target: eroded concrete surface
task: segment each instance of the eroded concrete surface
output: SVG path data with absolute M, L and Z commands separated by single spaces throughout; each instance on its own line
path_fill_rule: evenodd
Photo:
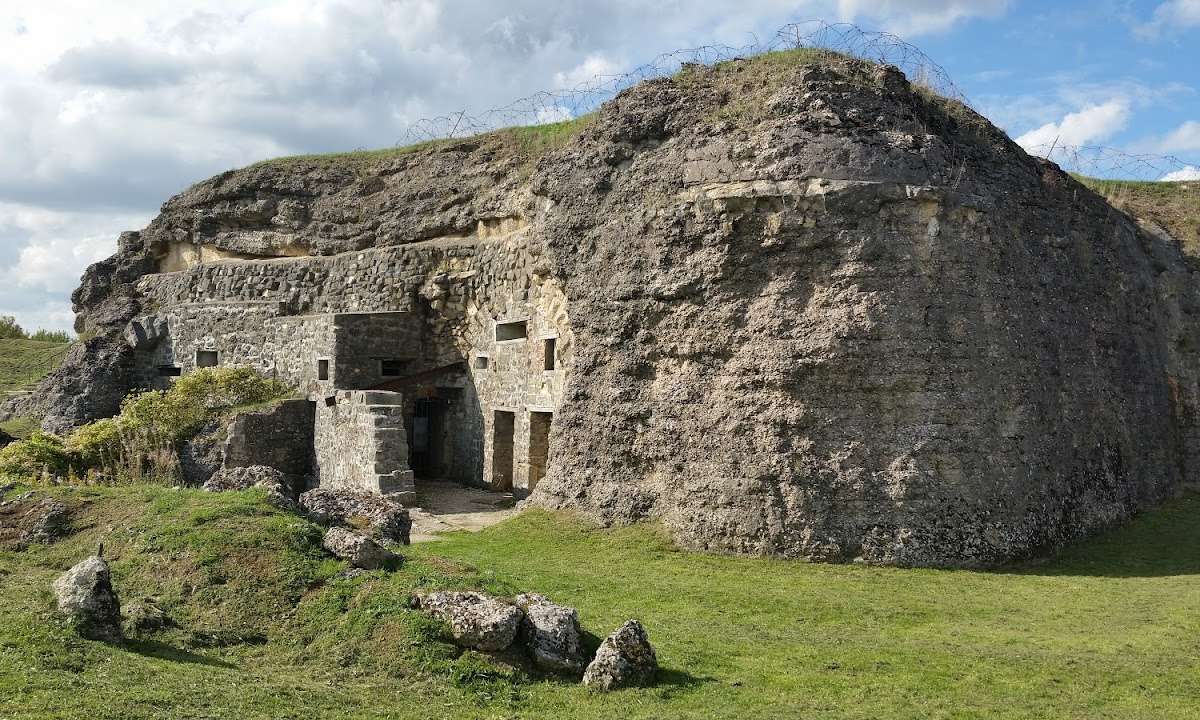
M 441 533 L 463 530 L 475 532 L 503 521 L 517 514 L 512 493 L 491 491 L 467 487 L 448 481 L 417 481 L 418 507 L 409 508 L 412 521 L 411 542 L 436 541 Z

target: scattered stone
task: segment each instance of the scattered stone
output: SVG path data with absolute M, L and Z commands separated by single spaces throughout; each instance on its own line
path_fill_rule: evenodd
M 327 526 L 356 526 L 355 519 L 359 519 L 381 537 L 396 540 L 407 545 L 410 541 L 411 520 L 407 510 L 401 505 L 383 496 L 371 493 L 325 488 L 316 488 L 300 495 L 299 504 L 314 522 Z
M 579 625 L 577 611 L 573 608 L 560 605 L 539 594 L 523 594 L 515 597 L 515 602 L 524 612 L 520 633 L 522 642 L 536 664 L 544 670 L 578 675 L 584 668 L 586 661 L 584 654 L 582 631 Z
M 365 535 L 339 527 L 332 527 L 326 531 L 323 541 L 323 547 L 338 558 L 348 561 L 353 566 L 366 570 L 380 569 L 399 557 Z
M 266 466 L 257 465 L 244 467 L 222 468 L 212 475 L 203 485 L 204 490 L 213 492 L 249 489 L 255 487 L 266 489 L 269 503 L 282 509 L 298 512 L 300 507 L 292 497 L 289 489 L 291 484 L 285 475 L 276 469 Z
M 644 687 L 653 683 L 657 670 L 656 654 L 648 639 L 645 629 L 637 619 L 631 619 L 604 640 L 597 652 L 594 660 L 588 665 L 583 678 L 583 685 L 602 691 L 631 687 Z
M 222 468 L 215 473 L 202 486 L 204 490 L 212 492 L 244 490 L 254 487 L 266 487 L 283 488 L 283 474 L 279 471 L 268 466 L 256 465 L 245 467 L 232 467 Z
M 63 503 L 48 497 L 37 498 L 38 492 L 26 492 L 10 500 L 0 502 L 0 546 L 20 551 L 32 544 L 49 544 L 66 535 L 69 531 L 68 509 Z
M 69 533 L 69 522 L 67 506 L 61 502 L 51 498 L 44 498 L 26 513 L 27 534 L 25 539 L 27 544 L 49 544 Z
M 53 584 L 58 610 L 67 617 L 81 637 L 108 642 L 119 642 L 122 638 L 121 616 L 119 600 L 112 586 L 109 565 L 97 554 L 87 558 L 60 576 Z
M 332 577 L 335 580 L 352 580 L 368 573 L 368 571 L 357 567 L 349 567 Z
M 134 635 L 152 633 L 171 625 L 170 620 L 154 599 L 149 598 L 139 601 L 134 601 L 123 608 L 124 622 L 124 627 L 127 634 Z
M 433 592 L 418 598 L 420 609 L 444 621 L 449 625 L 454 642 L 460 646 L 488 652 L 497 652 L 507 649 L 515 640 L 524 615 L 520 608 L 477 592 Z

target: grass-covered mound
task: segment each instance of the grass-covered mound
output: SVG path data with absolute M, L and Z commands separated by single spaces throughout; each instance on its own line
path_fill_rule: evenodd
M 39 381 L 59 366 L 71 346 L 57 339 L 0 338 L 0 403 L 15 394 L 28 391 Z M 38 420 L 30 417 L 19 417 L 0 422 L 0 430 L 14 437 L 25 438 L 37 429 Z
M 1104 197 L 1115 207 L 1138 219 L 1151 221 L 1169 232 L 1179 243 L 1184 253 L 1194 258 L 1200 258 L 1200 181 L 1171 182 L 1108 180 L 1084 177 L 1077 177 L 1080 181 Z
M 61 362 L 69 348 L 69 344 L 55 341 L 20 339 L 0 339 L 0 400 L 10 393 L 28 389 L 56 368 Z
M 563 516 L 531 512 L 492 529 L 406 549 L 410 559 L 397 572 L 374 572 L 352 580 L 334 579 L 343 566 L 320 553 L 317 527 L 268 506 L 257 492 L 213 494 L 157 488 L 53 489 L 72 509 L 77 533 L 51 546 L 0 552 L 0 718 L 76 718 L 293 717 L 316 718 L 660 718 L 787 717 L 1192 718 L 1200 698 L 1200 535 L 1200 498 L 1190 495 L 1044 565 L 1005 572 L 910 570 L 715 556 L 677 551 L 654 528 L 599 529 Z M 440 639 L 438 626 L 407 607 L 412 591 L 427 587 L 480 587 L 502 595 L 532 589 L 579 608 L 585 630 L 600 637 L 631 616 L 645 621 L 664 669 L 658 687 L 600 695 L 571 682 L 535 676 L 505 662 L 458 651 Z M 52 618 L 49 582 L 103 539 L 124 604 L 155 596 L 179 626 L 116 647 L 75 639 Z

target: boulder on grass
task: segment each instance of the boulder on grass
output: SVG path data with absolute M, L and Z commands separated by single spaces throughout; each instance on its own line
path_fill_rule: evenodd
M 40 501 L 27 513 L 25 518 L 27 530 L 26 539 L 28 543 L 49 544 L 69 533 L 69 526 L 68 511 L 66 505 L 59 501 L 51 498 L 45 498 Z
M 89 557 L 73 567 L 62 575 L 52 584 L 59 612 L 66 616 L 81 636 L 90 639 L 108 642 L 119 642 L 122 638 L 120 603 L 111 583 L 111 576 L 108 564 L 99 555 Z
M 520 633 L 522 642 L 537 666 L 547 671 L 577 675 L 583 671 L 586 661 L 584 653 L 582 632 L 575 609 L 554 603 L 544 596 L 537 594 L 523 594 L 515 597 L 515 602 L 524 612 Z
M 422 610 L 445 621 L 449 625 L 454 642 L 460 646 L 488 652 L 499 652 L 511 646 L 517 636 L 523 616 L 519 608 L 478 592 L 434 592 L 418 597 L 419 606 Z
M 411 521 L 408 511 L 400 504 L 384 496 L 372 493 L 328 488 L 316 488 L 300 495 L 299 504 L 314 522 L 327 526 L 353 526 L 357 524 L 366 525 L 382 537 L 409 544 Z
M 68 510 L 65 504 L 52 498 L 44 497 L 37 499 L 38 492 L 27 492 L 9 501 L 0 501 L 0 547 L 7 547 L 17 550 L 23 550 L 34 544 L 50 544 L 70 533 Z
M 657 670 L 656 654 L 648 639 L 645 629 L 638 620 L 631 619 L 604 640 L 597 652 L 594 660 L 588 665 L 582 681 L 586 686 L 602 691 L 631 687 L 645 687 L 653 683 Z
M 326 531 L 323 541 L 323 547 L 332 554 L 340 559 L 345 560 L 355 567 L 367 570 L 381 569 L 391 561 L 396 560 L 398 556 L 365 535 L 340 527 L 332 527 Z
M 245 490 L 255 487 L 262 487 L 283 489 L 283 474 L 275 468 L 259 465 L 242 467 L 224 467 L 216 471 L 202 486 L 203 490 L 212 492 Z
M 140 601 L 134 601 L 123 608 L 124 622 L 124 627 L 127 634 L 134 635 L 153 633 L 170 626 L 172 622 L 154 599 L 148 598 Z
M 206 491 L 216 492 L 247 489 L 258 487 L 266 490 L 269 502 L 276 507 L 297 512 L 299 508 L 293 497 L 292 484 L 282 472 L 269 466 L 255 465 L 254 466 L 222 468 L 212 475 L 201 487 Z

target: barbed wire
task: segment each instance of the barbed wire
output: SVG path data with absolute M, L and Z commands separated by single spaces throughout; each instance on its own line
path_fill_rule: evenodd
M 898 67 L 911 81 L 972 108 L 971 104 L 944 68 L 916 46 L 891 33 L 865 30 L 854 24 L 813 20 L 784 25 L 768 39 L 739 47 L 716 44 L 667 52 L 628 72 L 595 76 L 573 87 L 539 92 L 475 114 L 465 110 L 418 120 L 407 128 L 398 146 L 434 140 L 467 137 L 508 127 L 536 125 L 565 121 L 591 113 L 608 100 L 643 81 L 671 76 L 690 65 L 712 66 L 724 62 L 783 51 L 803 49 L 823 51 Z M 1169 155 L 1133 154 L 1102 145 L 1069 145 L 1056 142 L 1025 148 L 1028 152 L 1052 160 L 1070 172 L 1096 177 L 1148 180 L 1175 179 L 1191 180 L 1200 177 L 1200 162 L 1189 163 Z
M 896 66 L 913 81 L 926 86 L 944 96 L 969 104 L 945 70 L 917 47 L 890 33 L 864 30 L 856 25 L 813 20 L 785 25 L 764 42 L 756 41 L 745 46 L 707 45 L 661 54 L 650 62 L 620 74 L 598 75 L 573 87 L 539 92 L 478 114 L 462 111 L 418 120 L 407 129 L 399 144 L 406 145 L 425 141 L 471 136 L 507 127 L 565 121 L 593 112 L 604 102 L 643 81 L 670 76 L 690 65 L 712 66 L 724 62 L 782 51 L 802 49 L 822 50 Z
M 1103 179 L 1150 180 L 1200 180 L 1200 163 L 1190 163 L 1173 155 L 1165 155 L 1130 153 L 1112 147 L 1100 145 L 1065 145 L 1061 143 L 1053 142 L 1024 147 L 1031 154 L 1051 160 L 1068 172 Z

